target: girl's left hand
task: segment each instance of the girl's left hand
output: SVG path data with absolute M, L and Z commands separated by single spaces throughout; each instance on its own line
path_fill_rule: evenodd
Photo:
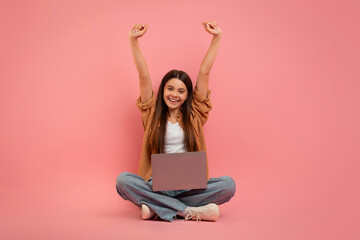
M 220 36 L 222 35 L 222 31 L 221 30 L 215 21 L 211 21 L 213 22 L 203 22 L 202 24 L 206 31 L 213 35 L 214 36 Z

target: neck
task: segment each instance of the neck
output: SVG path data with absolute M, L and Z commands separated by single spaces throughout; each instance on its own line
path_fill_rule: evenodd
M 179 110 L 181 109 L 179 108 L 175 109 L 171 109 L 167 110 L 170 112 L 168 113 L 170 118 L 176 118 L 177 115 Z

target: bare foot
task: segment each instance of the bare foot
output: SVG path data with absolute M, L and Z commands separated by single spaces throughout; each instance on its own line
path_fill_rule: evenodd
M 143 204 L 142 205 L 142 209 L 141 207 L 142 213 L 142 219 L 144 220 L 151 219 L 155 214 L 155 212 L 150 209 L 147 205 Z

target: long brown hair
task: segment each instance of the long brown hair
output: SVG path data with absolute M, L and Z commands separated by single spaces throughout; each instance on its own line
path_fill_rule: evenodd
M 181 108 L 183 116 L 182 120 L 183 122 L 185 139 L 184 139 L 186 148 L 188 152 L 194 151 L 198 151 L 198 147 L 196 142 L 194 129 L 192 125 L 190 120 L 190 116 L 192 108 L 193 92 L 193 87 L 191 79 L 188 74 L 180 70 L 172 70 L 165 74 L 159 87 L 156 103 L 156 106 L 152 123 L 149 141 L 152 153 L 164 153 L 165 147 L 165 135 L 166 131 L 167 121 L 168 108 L 164 100 L 163 96 L 164 92 L 164 88 L 167 82 L 168 81 L 173 78 L 176 78 L 182 81 L 185 85 L 187 89 L 188 94 L 187 98 L 182 105 Z

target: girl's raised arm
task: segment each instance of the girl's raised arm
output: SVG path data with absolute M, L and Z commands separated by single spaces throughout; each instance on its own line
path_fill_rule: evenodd
M 144 35 L 147 30 L 150 26 L 147 24 L 135 24 L 129 35 L 130 44 L 133 57 L 137 70 L 139 74 L 140 94 L 141 98 L 141 102 L 145 103 L 146 102 L 152 97 L 152 85 L 148 67 L 144 58 L 141 52 L 141 50 L 138 42 L 138 38 Z
M 201 64 L 196 84 L 196 88 L 199 92 L 205 96 L 207 96 L 209 77 L 210 71 L 215 60 L 216 54 L 218 50 L 220 43 L 222 32 L 221 30 L 215 21 L 211 22 L 203 22 L 202 24 L 206 31 L 213 35 L 213 38 L 209 48 Z

